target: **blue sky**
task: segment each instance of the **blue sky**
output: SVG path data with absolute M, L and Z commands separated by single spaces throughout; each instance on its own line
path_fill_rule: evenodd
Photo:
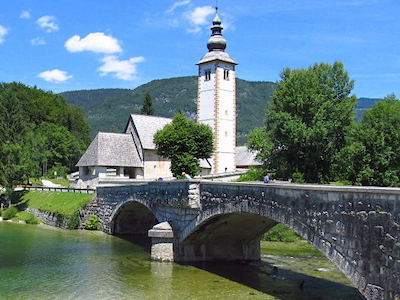
M 215 12 L 216 0 L 151 0 L 15 0 L 3 2 L 0 11 L 0 82 L 10 82 L 15 81 L 56 93 L 71 90 L 108 88 L 134 88 L 151 80 L 182 76 L 197 75 L 197 63 L 207 51 L 206 44 L 211 32 L 210 28 Z M 224 29 L 223 34 L 228 43 L 226 50 L 237 63 L 237 77 L 251 81 L 278 81 L 280 72 L 285 68 L 306 68 L 318 62 L 332 63 L 337 60 L 343 62 L 351 78 L 355 80 L 354 94 L 360 97 L 382 98 L 394 92 L 400 98 L 400 0 L 291 0 L 283 1 L 261 0 L 218 0 L 219 13 Z

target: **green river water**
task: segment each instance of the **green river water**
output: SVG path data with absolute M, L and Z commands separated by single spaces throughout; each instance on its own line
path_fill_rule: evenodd
M 147 248 L 114 236 L 110 236 L 100 232 L 62 230 L 42 225 L 29 225 L 10 222 L 0 222 L 0 300 L 34 299 L 130 299 L 281 299 L 285 300 L 300 299 L 363 299 L 356 289 L 351 287 L 343 275 L 324 259 L 320 258 L 311 259 L 293 258 L 265 257 L 261 263 L 253 264 L 227 263 L 212 263 L 192 265 L 153 262 L 149 260 L 149 252 Z M 278 266 L 278 274 L 271 276 L 272 266 Z M 316 269 L 321 276 L 315 276 Z

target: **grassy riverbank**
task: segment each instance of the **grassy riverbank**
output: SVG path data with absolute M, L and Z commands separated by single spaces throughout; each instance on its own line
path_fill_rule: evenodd
M 39 220 L 35 218 L 35 216 L 25 211 L 27 208 L 36 209 L 48 212 L 61 217 L 63 220 L 67 220 L 69 228 L 74 229 L 79 221 L 79 216 L 78 212 L 93 198 L 93 194 L 85 194 L 64 192 L 44 191 L 30 191 L 28 192 L 23 191 L 19 192 L 14 192 L 13 197 L 12 206 L 5 210 L 0 211 L 0 215 L 4 220 L 23 221 L 29 224 L 35 224 L 39 223 Z
M 30 191 L 24 195 L 18 205 L 28 207 L 33 209 L 37 209 L 56 214 L 65 215 L 71 215 L 83 208 L 93 197 L 93 194 L 86 194 L 65 192 L 43 191 Z

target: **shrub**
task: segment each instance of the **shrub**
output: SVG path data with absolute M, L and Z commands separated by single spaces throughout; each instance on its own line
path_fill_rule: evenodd
M 99 230 L 100 228 L 100 224 L 99 217 L 96 215 L 91 215 L 89 220 L 85 223 L 85 229 L 90 230 Z
M 76 229 L 78 226 L 80 222 L 80 219 L 79 212 L 76 212 L 71 215 L 67 216 L 68 229 Z
M 295 183 L 305 183 L 304 176 L 304 174 L 300 172 L 296 172 L 292 174 L 292 182 Z
M 276 242 L 293 242 L 301 239 L 301 237 L 299 236 L 292 230 L 286 226 L 282 224 L 277 224 L 268 231 L 263 235 L 262 240 Z
M 25 221 L 28 224 L 38 224 L 39 222 L 39 220 L 32 214 L 25 211 L 20 211 L 22 212 L 17 212 L 19 213 L 15 216 L 20 220 L 21 220 Z
M 264 172 L 266 175 L 266 172 L 260 168 L 258 168 L 250 167 L 247 173 L 240 175 L 239 179 L 237 179 L 237 182 L 254 181 L 262 181 L 264 176 Z
M 10 206 L 12 207 L 7 208 L 2 214 L 3 219 L 6 220 L 14 218 L 18 212 L 18 209 L 14 206 Z

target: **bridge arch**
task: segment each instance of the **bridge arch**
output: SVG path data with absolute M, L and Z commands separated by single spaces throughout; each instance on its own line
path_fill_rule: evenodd
M 229 261 L 238 260 L 258 260 L 260 256 L 259 241 L 262 234 L 277 224 L 274 220 L 254 214 L 245 212 L 231 212 L 212 216 L 204 220 L 200 223 L 181 241 L 180 245 L 181 249 L 184 253 L 185 260 L 192 261 L 196 261 L 201 260 L 205 261 L 216 260 L 220 261 L 223 260 Z
M 148 230 L 158 223 L 157 219 L 150 208 L 144 204 L 140 202 L 133 200 L 129 200 L 118 205 L 113 212 L 110 218 L 111 232 L 116 235 L 133 234 L 147 235 Z
M 316 247 L 348 277 L 367 299 L 391 299 L 400 298 L 400 188 L 391 188 L 280 184 L 262 184 L 224 183 L 205 181 L 167 181 L 120 187 L 105 187 L 97 188 L 97 204 L 103 232 L 112 233 L 111 225 L 115 231 L 117 222 L 130 219 L 122 211 L 142 207 L 127 202 L 138 202 L 148 209 L 159 222 L 169 221 L 174 235 L 168 234 L 171 239 L 168 243 L 173 244 L 173 260 L 178 261 L 223 259 L 217 247 L 210 246 L 204 232 L 210 229 L 216 236 L 210 240 L 220 242 L 218 237 L 223 236 L 224 230 L 218 230 L 215 224 L 237 224 L 231 227 L 240 232 L 242 228 L 238 224 L 250 224 L 255 220 L 271 220 L 267 222 L 285 224 Z M 247 244 L 232 249 L 231 259 L 255 260 L 259 258 L 259 243 L 247 238 Z M 248 231 L 256 236 L 259 232 Z M 124 231 L 118 227 L 116 231 Z M 232 241 L 239 241 L 232 237 Z

